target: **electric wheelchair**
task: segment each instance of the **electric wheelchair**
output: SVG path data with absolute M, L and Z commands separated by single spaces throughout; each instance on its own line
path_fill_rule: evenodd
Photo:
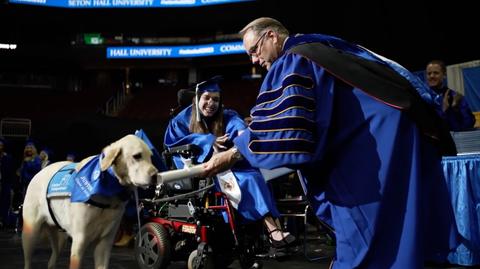
M 226 196 L 215 189 L 212 178 L 190 178 L 157 185 L 153 199 L 142 199 L 144 219 L 135 243 L 135 257 L 141 269 L 165 269 L 171 261 L 187 260 L 188 269 L 215 268 L 227 268 L 237 257 L 242 268 L 261 268 L 262 264 L 257 256 L 265 246 L 258 241 L 259 228 L 257 224 L 247 225 L 237 225 L 239 221 Z M 172 148 L 163 152 L 164 161 L 170 169 L 176 169 L 171 158 L 175 155 L 179 155 L 189 163 L 194 163 L 199 151 L 197 146 L 191 144 Z
M 135 244 L 135 257 L 140 268 L 145 269 L 165 269 L 171 261 L 186 261 L 189 269 L 215 268 L 220 269 L 227 268 L 235 259 L 239 260 L 241 268 L 262 268 L 262 259 L 269 258 L 282 259 L 299 250 L 299 246 L 283 249 L 276 249 L 270 246 L 262 224 L 258 223 L 242 223 L 241 217 L 230 204 L 227 197 L 214 187 L 213 178 L 189 178 L 181 180 L 157 184 L 153 198 L 142 199 L 143 211 L 142 225 L 137 236 Z M 312 215 L 310 208 L 303 195 L 299 195 L 300 200 L 296 199 L 277 199 L 277 206 L 283 207 L 280 213 L 286 219 L 293 217 L 297 223 L 296 227 L 303 227 L 303 251 L 307 260 L 312 261 L 328 259 L 329 255 L 312 256 L 308 254 L 306 235 L 307 216 Z M 169 148 L 162 153 L 163 161 L 168 169 L 175 170 L 173 156 L 181 156 L 185 166 L 194 165 L 200 152 L 200 147 L 192 144 Z M 316 225 L 323 227 L 327 232 L 326 236 L 334 242 L 334 232 L 326 223 L 318 222 L 318 218 L 310 218 L 310 221 L 317 220 Z M 288 185 L 285 189 L 291 191 L 292 186 Z M 279 179 L 276 175 L 271 178 Z M 297 222 L 303 219 L 303 223 Z

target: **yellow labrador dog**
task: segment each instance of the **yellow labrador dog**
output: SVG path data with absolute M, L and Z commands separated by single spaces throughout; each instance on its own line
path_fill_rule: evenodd
M 151 185 L 158 171 L 152 164 L 151 159 L 152 154 L 147 145 L 139 138 L 133 135 L 128 135 L 102 149 L 102 154 L 90 157 L 77 164 L 69 162 L 58 162 L 50 165 L 43 169 L 33 178 L 28 187 L 23 206 L 23 225 L 22 240 L 25 263 L 25 268 L 31 268 L 33 249 L 37 238 L 45 231 L 49 236 L 52 252 L 47 268 L 54 268 L 58 256 L 67 236 L 65 232 L 72 238 L 70 261 L 70 269 L 76 269 L 81 267 L 82 256 L 87 248 L 93 247 L 94 253 L 95 269 L 108 268 L 111 249 L 126 203 L 128 192 L 138 186 L 142 187 Z M 53 178 L 58 178 L 57 174 L 61 176 L 60 180 L 53 184 Z M 61 188 L 68 185 L 77 187 L 67 188 Z M 56 189 L 61 191 L 55 194 Z

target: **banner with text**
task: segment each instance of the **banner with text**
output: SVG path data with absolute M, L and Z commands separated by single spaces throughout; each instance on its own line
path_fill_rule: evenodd
M 225 4 L 239 2 L 254 1 L 252 0 L 9 0 L 10 3 L 36 5 L 70 8 L 140 8 L 153 7 L 157 8 L 180 7 L 193 7 L 209 5 Z
M 107 58 L 183 58 L 198 57 L 222 55 L 235 54 L 244 54 L 246 53 L 244 48 L 242 42 L 228 42 L 226 43 L 220 43 L 189 46 L 146 46 L 124 47 L 107 47 Z

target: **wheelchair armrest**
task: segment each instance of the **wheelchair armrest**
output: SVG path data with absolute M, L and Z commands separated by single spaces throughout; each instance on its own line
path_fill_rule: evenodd
M 184 145 L 173 147 L 164 151 L 163 154 L 166 157 L 170 157 L 174 155 L 180 155 L 185 158 L 191 158 L 199 155 L 201 148 L 194 144 L 187 144 L 185 145 Z

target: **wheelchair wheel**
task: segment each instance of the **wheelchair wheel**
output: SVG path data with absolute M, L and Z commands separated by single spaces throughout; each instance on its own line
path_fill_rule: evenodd
M 205 243 L 201 243 L 196 250 L 192 251 L 188 258 L 187 265 L 188 269 L 212 269 L 216 268 L 215 265 L 211 250 Z
M 135 257 L 140 268 L 145 269 L 165 269 L 170 261 L 171 251 L 171 244 L 168 233 L 161 224 L 150 222 L 141 227 L 140 236 L 135 243 Z
M 248 248 L 239 253 L 239 259 L 240 267 L 243 269 L 259 269 L 263 268 L 263 263 L 255 257 L 255 253 L 253 249 L 254 248 Z

